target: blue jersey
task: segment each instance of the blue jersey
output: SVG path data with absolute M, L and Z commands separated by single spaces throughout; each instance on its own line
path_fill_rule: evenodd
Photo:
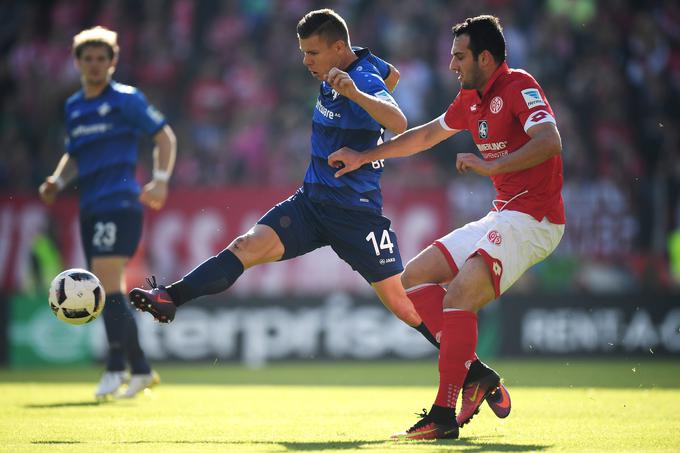
M 311 160 L 304 179 L 303 191 L 314 201 L 328 203 L 348 209 L 367 210 L 382 213 L 382 198 L 379 180 L 383 170 L 382 163 L 367 164 L 358 169 L 339 178 L 334 177 L 335 169 L 328 165 L 327 158 L 333 152 L 342 147 L 347 146 L 358 151 L 362 151 L 373 148 L 381 143 L 384 129 L 364 110 L 357 104 L 333 90 L 325 80 L 321 85 L 313 116 L 311 142 Z M 345 69 L 359 90 L 397 105 L 388 91 L 383 80 L 389 73 L 389 68 L 385 62 L 372 55 L 367 49 L 359 49 L 357 53 L 358 59 Z
M 142 209 L 138 198 L 141 189 L 135 179 L 135 171 L 138 155 L 138 140 L 141 134 L 153 135 L 165 125 L 166 121 L 162 114 L 147 102 L 143 94 L 135 88 L 112 81 L 98 97 L 86 99 L 83 90 L 78 91 L 66 101 L 65 108 L 67 133 L 66 148 L 69 155 L 76 160 L 78 169 L 81 214 L 88 214 L 125 209 Z

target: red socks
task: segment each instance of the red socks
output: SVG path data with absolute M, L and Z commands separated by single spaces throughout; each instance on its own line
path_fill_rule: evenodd
M 476 359 L 475 351 L 477 343 L 477 315 L 473 312 L 451 309 L 447 309 L 443 314 L 443 321 L 440 345 L 439 365 L 440 381 L 438 393 L 434 404 L 438 406 L 447 407 L 455 409 L 457 398 L 469 368 L 469 363 Z M 421 315 L 425 321 L 425 317 Z
M 437 284 L 424 284 L 408 290 L 407 295 L 412 302 L 417 312 L 420 316 L 428 329 L 433 336 L 438 337 L 442 329 L 442 320 L 443 300 L 446 290 Z

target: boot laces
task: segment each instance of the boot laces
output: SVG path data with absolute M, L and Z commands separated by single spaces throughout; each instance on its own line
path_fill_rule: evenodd
M 419 421 L 415 423 L 412 427 L 407 430 L 408 433 L 413 432 L 413 431 L 429 424 L 433 422 L 431 420 L 427 411 L 424 407 L 421 413 L 416 413 L 414 414 L 421 418 L 420 419 Z
M 151 289 L 155 289 L 158 288 L 156 278 L 153 274 L 150 278 L 146 278 L 146 281 L 148 285 L 149 285 Z

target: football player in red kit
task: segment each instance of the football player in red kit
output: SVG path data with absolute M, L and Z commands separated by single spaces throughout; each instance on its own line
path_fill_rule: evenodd
M 561 191 L 563 182 L 560 137 L 553 112 L 542 90 L 534 78 L 523 70 L 510 69 L 505 61 L 505 41 L 498 18 L 488 15 L 471 18 L 453 27 L 454 36 L 450 69 L 457 75 L 461 85 L 460 92 L 444 114 L 428 123 L 411 129 L 372 150 L 359 153 L 344 147 L 329 156 L 329 165 L 339 168 L 336 178 L 378 159 L 409 156 L 425 150 L 463 130 L 469 130 L 482 158 L 473 153 L 458 153 L 456 164 L 458 172 L 472 171 L 491 178 L 497 193 L 490 212 L 483 218 L 455 230 L 436 241 L 408 263 L 402 275 L 402 282 L 420 315 L 430 331 L 438 334 L 440 342 L 439 369 L 439 389 L 431 409 L 411 428 L 392 437 L 398 439 L 424 439 L 457 438 L 461 426 L 468 422 L 487 398 L 497 398 L 492 407 L 497 415 L 505 408 L 509 409 L 509 400 L 496 374 L 478 374 L 476 367 L 477 311 L 506 291 L 527 269 L 552 253 L 562 238 L 565 225 L 565 214 Z M 456 417 L 458 394 L 462 394 L 460 411 Z

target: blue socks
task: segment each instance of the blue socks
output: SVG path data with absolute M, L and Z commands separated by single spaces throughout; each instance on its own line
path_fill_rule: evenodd
M 170 285 L 165 288 L 171 297 L 174 304 L 179 306 L 192 299 L 205 295 L 219 293 L 229 288 L 239 277 L 244 271 L 243 265 L 237 257 L 227 249 L 225 249 L 219 254 L 208 259 L 201 264 L 179 281 Z
M 139 343 L 138 330 L 130 305 L 126 297 L 122 293 L 107 294 L 103 315 L 109 347 L 109 352 L 106 367 L 107 371 L 121 371 L 126 369 L 125 363 L 126 357 L 130 364 L 132 374 L 148 374 L 151 370 Z

